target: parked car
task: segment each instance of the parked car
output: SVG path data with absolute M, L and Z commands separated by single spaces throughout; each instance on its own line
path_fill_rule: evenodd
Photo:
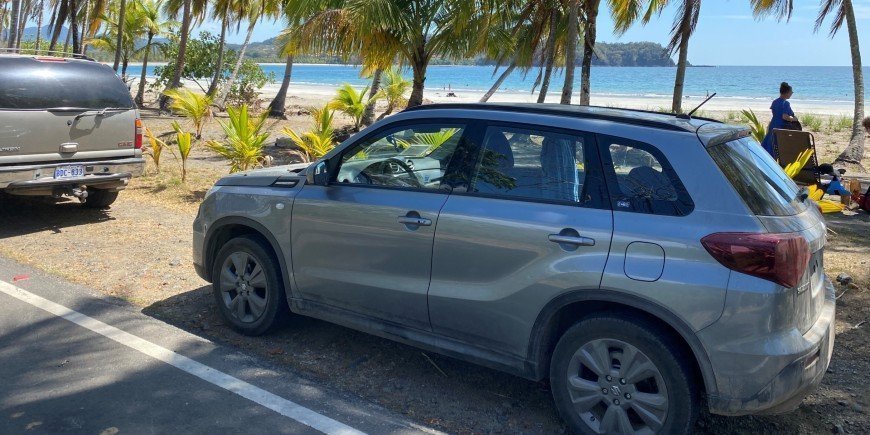
M 15 195 L 52 196 L 59 197 L 65 195 L 76 197 L 89 207 L 104 208 L 112 204 L 131 179 L 143 172 L 142 143 L 142 127 L 137 109 L 126 86 L 110 67 L 87 59 L 39 56 L 0 51 L 0 191 Z
M 689 433 L 701 406 L 723 416 L 791 411 L 821 381 L 830 361 L 834 339 L 835 293 L 822 268 L 826 229 L 820 213 L 744 128 L 704 119 L 616 109 L 554 105 L 438 104 L 412 108 L 367 128 L 312 165 L 271 168 L 224 177 L 207 193 L 193 226 L 194 262 L 199 275 L 211 282 L 218 307 L 230 325 L 246 335 L 264 334 L 290 312 L 322 319 L 536 380 L 549 379 L 557 410 L 571 430 L 586 433 Z

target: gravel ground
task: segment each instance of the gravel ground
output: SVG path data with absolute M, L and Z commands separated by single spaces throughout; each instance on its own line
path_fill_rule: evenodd
M 86 210 L 74 202 L 0 196 L 0 254 L 89 286 L 139 306 L 146 313 L 210 339 L 260 354 L 326 383 L 364 397 L 428 425 L 452 432 L 471 433 L 504 432 L 557 433 L 564 431 L 552 405 L 548 386 L 430 353 L 317 320 L 295 317 L 286 328 L 268 337 L 250 338 L 235 334 L 221 322 L 206 283 L 196 276 L 191 265 L 190 228 L 199 201 L 217 177 L 226 172 L 226 165 L 201 148 L 192 155 L 188 182 L 180 183 L 176 162 L 165 156 L 162 173 L 156 175 L 152 166 L 147 176 L 135 180 L 109 211 Z M 780 416 L 727 418 L 702 415 L 696 430 L 700 432 L 720 433 L 823 432 L 870 433 L 868 389 L 870 382 L 870 324 L 865 323 L 870 317 L 870 218 L 866 213 L 852 216 L 839 215 L 829 216 L 831 232 L 826 253 L 826 271 L 832 278 L 845 271 L 855 279 L 854 286 L 838 286 L 837 338 L 833 362 L 821 388 L 807 398 L 798 411 Z M 156 132 L 168 132 L 171 119 L 150 117 L 145 123 Z M 307 126 L 307 118 L 296 116 L 269 126 L 274 131 L 285 125 L 298 128 Z M 205 131 L 206 138 L 220 138 L 219 128 L 212 123 Z M 288 160 L 282 150 L 270 149 L 279 162 Z

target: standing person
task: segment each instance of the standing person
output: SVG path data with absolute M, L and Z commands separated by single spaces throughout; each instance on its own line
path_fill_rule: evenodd
M 794 124 L 798 122 L 788 100 L 793 96 L 793 88 L 786 82 L 782 82 L 780 86 L 780 97 L 773 101 L 770 108 L 772 112 L 772 118 L 768 127 L 767 133 L 762 143 L 763 148 L 775 158 L 775 136 L 773 132 L 774 129 L 795 129 Z

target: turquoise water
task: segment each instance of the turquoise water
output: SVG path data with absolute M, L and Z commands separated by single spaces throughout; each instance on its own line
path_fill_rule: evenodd
M 720 97 L 732 97 L 769 100 L 777 96 L 780 81 L 788 81 L 795 89 L 795 98 L 801 100 L 816 100 L 822 102 L 847 102 L 853 100 L 852 67 L 804 67 L 720 66 L 722 67 L 688 67 L 684 93 L 691 97 L 717 92 Z M 675 68 L 648 67 L 593 67 L 592 72 L 592 93 L 599 94 L 654 97 L 672 95 Z M 429 90 L 449 88 L 458 91 L 486 91 L 495 80 L 492 66 L 431 66 L 428 70 L 426 85 Z M 337 85 L 347 82 L 361 86 L 369 83 L 367 79 L 359 77 L 359 67 L 343 65 L 294 65 L 292 82 L 296 84 Z M 502 84 L 501 91 L 529 92 L 538 73 L 537 69 L 525 73 L 517 70 Z M 263 64 L 265 72 L 274 72 L 277 81 L 283 76 L 284 65 Z M 561 72 L 554 75 L 551 92 L 559 92 L 563 78 Z M 128 75 L 139 76 L 140 66 L 131 65 L 128 69 Z M 870 68 L 864 68 L 864 77 L 870 77 Z M 577 79 L 579 83 L 579 69 Z

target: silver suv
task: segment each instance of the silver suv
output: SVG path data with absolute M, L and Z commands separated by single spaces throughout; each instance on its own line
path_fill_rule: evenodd
M 834 338 L 835 293 L 822 267 L 826 228 L 820 213 L 744 129 L 711 120 L 615 109 L 553 105 L 425 105 L 391 117 L 354 136 L 314 165 L 271 168 L 225 177 L 208 192 L 194 223 L 194 261 L 199 274 L 212 283 L 217 305 L 229 324 L 244 334 L 263 334 L 290 312 L 315 317 L 536 380 L 548 378 L 558 410 L 570 429 L 584 433 L 689 433 L 701 405 L 720 415 L 789 412 L 822 378 L 830 361 Z
M 108 66 L 86 59 L 0 53 L 0 191 L 16 195 L 58 196 L 67 195 L 77 197 L 88 206 L 98 208 L 108 207 L 118 197 L 118 191 L 124 189 L 131 178 L 142 173 L 144 166 L 142 155 L 142 127 L 137 110 L 126 86 Z

